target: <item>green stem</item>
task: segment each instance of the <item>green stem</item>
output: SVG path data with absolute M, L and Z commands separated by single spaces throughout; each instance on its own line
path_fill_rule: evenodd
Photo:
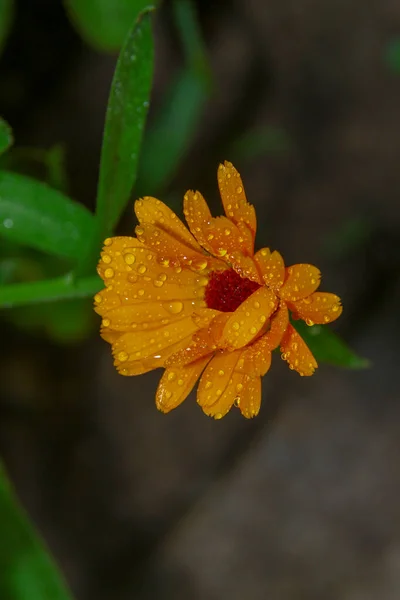
M 102 287 L 102 283 L 98 275 L 75 279 L 70 273 L 65 276 L 41 281 L 25 283 L 18 283 L 4 286 L 0 286 L 0 308 L 9 308 L 36 303 L 85 297 L 93 295 Z

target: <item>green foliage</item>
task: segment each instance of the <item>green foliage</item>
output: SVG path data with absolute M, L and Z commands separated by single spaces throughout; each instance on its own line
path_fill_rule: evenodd
M 144 127 L 147 115 L 153 74 L 154 56 L 150 17 L 149 11 L 140 14 L 125 43 L 118 60 L 112 84 L 108 105 L 103 139 L 97 200 L 96 216 L 101 237 L 104 237 L 112 232 L 129 199 L 135 181 Z
M 0 527 L 1 533 L 0 556 L 0 599 L 5 600 L 71 600 L 71 596 L 62 580 L 57 568 L 45 546 L 31 525 L 26 515 L 20 506 L 7 478 L 4 470 L 0 463 Z
M 0 155 L 6 151 L 13 143 L 13 138 L 12 131 L 10 127 L 5 120 L 0 117 Z M 2 2 L 4 0 L 0 0 L 0 7 Z M 1 16 L 0 19 L 1 22 Z
M 300 320 L 293 320 L 292 324 L 307 344 L 317 361 L 323 362 L 337 366 L 355 369 L 362 369 L 369 367 L 369 361 L 360 357 L 356 354 L 330 329 L 325 325 L 317 325 L 309 326 Z
M 3 171 L 0 175 L 0 235 L 15 242 L 59 256 L 76 261 L 80 257 L 88 237 L 93 234 L 94 220 L 90 213 L 84 207 L 43 183 L 16 173 L 11 173 Z
M 115 51 L 120 49 L 125 39 L 131 24 L 139 13 L 155 3 L 147 0 L 64 0 L 65 7 L 72 22 L 85 40 L 95 48 L 102 51 Z
M 389 42 L 386 47 L 384 55 L 384 59 L 390 71 L 396 74 L 400 74 L 400 38 L 396 37 Z
M 5 44 L 6 39 L 9 33 L 12 22 L 13 10 L 13 0 L 0 0 L 0 53 L 1 53 Z

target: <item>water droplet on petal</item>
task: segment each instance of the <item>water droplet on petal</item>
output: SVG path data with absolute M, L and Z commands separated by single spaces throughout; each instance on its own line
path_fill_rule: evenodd
M 234 322 L 232 325 L 232 328 L 237 331 L 238 330 L 240 326 L 238 322 Z
M 172 301 L 174 302 L 170 302 L 167 306 L 167 309 L 173 314 L 179 314 L 183 309 L 183 303 L 180 301 Z
M 109 327 L 110 323 L 110 320 L 106 318 L 102 320 L 102 326 L 105 327 Z
M 110 238 L 106 238 L 104 241 L 104 245 L 106 246 L 110 246 L 112 243 L 112 239 Z
M 224 371 L 222 369 L 218 371 L 218 375 L 223 376 L 224 375 Z
M 223 419 L 221 418 L 223 417 L 222 413 L 216 413 L 214 418 L 217 420 Z
M 210 389 L 212 386 L 213 385 L 211 381 L 208 381 L 205 385 L 205 389 Z
M 126 264 L 130 265 L 134 263 L 136 259 L 136 258 L 133 254 L 129 253 L 128 253 L 124 255 L 124 260 Z
M 112 259 L 111 258 L 109 255 L 105 254 L 106 255 L 103 255 L 101 260 L 102 260 L 103 263 L 108 264 L 110 263 Z
M 137 268 L 138 273 L 143 274 L 146 272 L 147 268 L 144 264 L 140 264 L 142 265 L 139 265 L 138 270 Z
M 102 302 L 102 298 L 100 294 L 96 294 L 94 297 L 94 301 L 98 304 L 100 304 Z
M 307 318 L 306 321 L 305 321 L 308 326 L 313 326 L 314 324 L 314 323 L 311 319 Z
M 114 270 L 111 268 L 107 268 L 104 273 L 104 276 L 109 279 L 114 277 Z
M 169 372 L 167 377 L 168 381 L 173 381 L 176 377 L 176 373 L 174 372 Z
M 124 351 L 122 351 L 118 353 L 117 358 L 119 361 L 123 362 L 127 360 L 128 360 L 128 354 Z

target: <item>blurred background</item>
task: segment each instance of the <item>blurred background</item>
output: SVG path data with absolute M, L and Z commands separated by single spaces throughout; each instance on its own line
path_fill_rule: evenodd
M 280 249 L 287 263 L 308 262 L 318 265 L 324 274 L 321 289 L 341 295 L 345 312 L 335 328 L 373 367 L 365 371 L 350 371 L 321 365 L 315 377 L 300 379 L 276 357 L 263 385 L 263 403 L 259 418 L 246 422 L 236 410 L 219 422 L 205 417 L 192 396 L 178 409 L 166 416 L 155 410 L 154 395 L 160 372 L 124 379 L 114 370 L 109 346 L 98 335 L 99 319 L 90 311 L 91 300 L 7 311 L 0 314 L 0 451 L 20 499 L 50 547 L 77 600 L 180 599 L 206 600 L 397 600 L 400 596 L 400 389 L 398 377 L 400 319 L 400 3 L 391 0 L 225 0 L 218 2 L 196 1 L 199 31 L 192 32 L 173 3 L 165 1 L 155 16 L 156 72 L 142 163 L 134 196 L 156 194 L 179 213 L 185 189 L 199 188 L 219 215 L 216 170 L 219 162 L 230 159 L 242 174 L 249 200 L 257 207 L 259 245 Z M 0 59 L 0 114 L 13 126 L 16 146 L 1 159 L 8 168 L 44 179 L 94 210 L 100 149 L 107 98 L 117 55 L 118 37 L 99 42 L 81 28 L 72 11 L 56 0 L 18 0 Z M 20 247 L 16 267 L 20 280 L 35 279 L 59 268 Z M 187 45 L 200 33 L 208 60 L 202 85 L 188 75 Z M 136 221 L 130 205 L 118 227 L 121 234 L 131 234 Z M 3 282 L 15 251 L 2 242 Z M 165 164 L 175 151 L 175 163 Z

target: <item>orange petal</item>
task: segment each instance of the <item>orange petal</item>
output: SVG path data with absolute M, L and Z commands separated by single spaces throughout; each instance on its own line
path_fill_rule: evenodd
M 259 377 L 248 377 L 244 383 L 244 390 L 245 390 L 239 399 L 238 405 L 243 416 L 247 418 L 252 418 L 258 415 L 261 404 L 261 378 Z
M 264 376 L 268 371 L 271 365 L 271 361 L 272 357 L 271 352 L 268 346 L 268 341 L 265 334 L 244 350 L 237 366 L 237 370 L 239 370 L 245 374 L 252 377 L 258 375 Z
M 178 368 L 173 367 L 166 369 L 159 383 L 156 395 L 156 405 L 159 410 L 166 413 L 175 408 L 183 402 L 192 390 L 206 365 L 209 360 L 209 356 L 186 366 Z
M 162 229 L 148 223 L 144 223 L 136 227 L 136 233 L 138 238 L 143 244 L 157 253 L 160 261 L 169 261 L 173 264 L 182 265 L 199 272 L 203 272 L 207 269 L 226 268 L 224 264 L 216 259 L 194 250 L 170 235 Z
M 268 248 L 263 248 L 254 255 L 254 259 L 261 273 L 263 280 L 268 287 L 277 292 L 281 287 L 285 278 L 285 268 L 283 259 L 278 251 L 270 252 Z
M 197 401 L 203 409 L 209 409 L 222 397 L 230 381 L 235 368 L 240 357 L 241 352 L 218 352 L 212 359 L 205 370 L 200 381 L 197 394 Z M 234 397 L 231 403 L 233 403 Z M 207 414 L 211 414 L 209 411 Z
M 281 342 L 283 336 L 289 324 L 289 314 L 287 306 L 282 300 L 278 309 L 275 314 L 271 319 L 271 324 L 270 329 L 263 337 L 267 348 L 271 351 L 278 347 Z
M 260 284 L 261 285 L 264 283 L 262 278 L 252 257 L 243 255 L 240 251 L 235 251 L 228 255 L 228 259 L 230 264 L 235 271 L 240 275 L 245 278 L 247 278 Z
M 224 207 L 226 215 L 235 223 L 243 222 L 250 230 L 254 240 L 256 229 L 256 216 L 254 207 L 248 203 L 245 195 L 244 188 L 240 175 L 230 162 L 226 161 L 218 167 L 218 183 L 221 197 Z
M 200 309 L 204 305 L 203 301 L 197 300 L 182 300 L 184 301 L 149 302 L 145 302 L 119 306 L 116 308 L 108 310 L 103 318 L 102 325 L 105 331 L 117 331 L 121 332 L 151 330 L 167 324 L 178 318 L 185 316 L 191 316 L 193 312 L 196 308 Z M 177 309 L 181 309 L 177 314 Z
M 201 246 L 209 252 L 212 251 L 207 239 L 207 233 L 205 228 L 212 219 L 212 215 L 204 198 L 200 192 L 188 190 L 184 197 L 184 214 L 191 232 Z
M 314 372 L 318 365 L 310 350 L 304 341 L 294 328 L 293 326 L 289 324 L 281 343 L 282 358 L 288 362 L 290 368 L 297 371 L 300 375 L 311 376 Z
M 222 341 L 227 347 L 232 349 L 242 347 L 249 343 L 265 326 L 268 319 L 276 308 L 277 304 L 277 299 L 273 292 L 265 287 L 261 287 L 239 306 L 235 312 L 231 314 L 224 328 Z
M 123 362 L 142 359 L 155 355 L 164 349 L 182 340 L 186 337 L 193 334 L 197 329 L 190 316 L 188 316 L 151 331 L 146 330 L 138 332 L 130 332 L 122 334 L 113 346 L 113 355 L 118 361 Z
M 212 220 L 204 226 L 204 233 L 206 237 L 208 246 L 214 256 L 223 258 L 227 260 L 229 254 L 238 250 L 246 254 L 253 254 L 253 239 L 247 235 L 243 235 L 237 226 L 227 218 L 223 216 L 210 219 Z
M 319 287 L 321 274 L 318 268 L 312 265 L 306 264 L 297 264 L 287 268 L 287 278 L 280 290 L 279 294 L 282 299 L 293 302 L 305 298 L 314 292 Z
M 140 223 L 149 223 L 157 226 L 193 249 L 200 252 L 202 251 L 195 239 L 190 233 L 184 224 L 170 208 L 158 199 L 146 196 L 142 199 L 137 200 L 134 207 L 136 215 Z
M 330 293 L 316 292 L 305 298 L 296 302 L 290 303 L 290 307 L 297 316 L 306 321 L 307 325 L 320 324 L 326 324 L 335 320 L 341 315 L 342 311 L 341 300 L 337 295 Z
M 136 238 L 125 236 L 118 236 L 120 237 L 107 238 L 104 243 L 103 249 L 101 253 L 101 258 L 98 264 L 97 270 L 101 278 L 108 284 L 115 274 L 120 273 L 126 278 L 131 269 L 129 264 L 125 261 L 125 257 L 131 255 L 129 254 L 137 248 L 143 248 L 143 245 Z

